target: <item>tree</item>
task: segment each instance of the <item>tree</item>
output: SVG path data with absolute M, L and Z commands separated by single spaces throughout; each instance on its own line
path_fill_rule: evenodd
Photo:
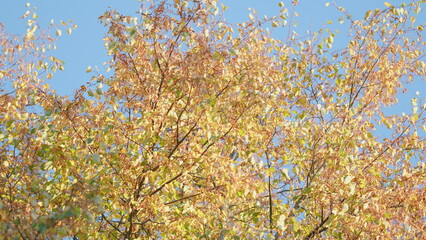
M 424 191 L 425 173 L 425 106 L 420 98 L 413 99 L 411 114 L 387 115 L 382 108 L 397 103 L 396 95 L 411 79 L 425 77 L 423 25 L 416 24 L 415 19 L 424 1 L 414 1 L 397 7 L 385 2 L 385 8 L 368 11 L 362 20 L 351 20 L 350 40 L 345 48 L 332 49 L 335 33 L 323 30 L 300 39 L 295 33 L 283 40 L 274 38 L 266 27 L 282 28 L 290 14 L 280 2 L 281 16 L 261 19 L 251 12 L 249 20 L 235 26 L 224 21 L 222 14 L 225 7 L 212 0 L 199 1 L 159 0 L 150 5 L 143 1 L 139 18 L 124 16 L 113 10 L 104 13 L 99 19 L 109 28 L 105 42 L 111 60 L 112 78 L 100 74 L 69 98 L 57 94 L 42 82 L 63 63 L 45 52 L 55 44 L 48 32 L 37 31 L 36 17 L 29 18 L 29 30 L 22 40 L 0 28 L 1 60 L 1 146 L 0 231 L 6 239 L 44 239 L 70 237 L 77 239 L 307 239 L 423 238 L 425 233 L 426 200 Z M 376 128 L 387 128 L 387 138 L 378 137 Z

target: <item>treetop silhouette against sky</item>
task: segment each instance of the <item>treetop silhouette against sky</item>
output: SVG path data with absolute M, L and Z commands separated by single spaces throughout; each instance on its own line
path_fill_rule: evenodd
M 121 13 L 137 16 L 136 12 L 141 3 L 135 0 L 100 0 L 88 1 L 78 0 L 71 2 L 58 2 L 54 0 L 35 0 L 30 2 L 32 6 L 37 7 L 40 27 L 47 27 L 51 19 L 64 21 L 71 20 L 78 26 L 69 37 L 65 32 L 57 42 L 58 48 L 53 54 L 58 58 L 65 61 L 65 69 L 56 73 L 53 80 L 49 82 L 58 93 L 70 95 L 81 85 L 90 80 L 91 74 L 84 73 L 88 66 L 104 68 L 103 63 L 109 60 L 102 40 L 105 35 L 105 29 L 99 22 L 98 17 L 109 8 L 116 9 Z M 332 1 L 321 0 L 317 1 L 300 1 L 295 9 L 300 16 L 292 19 L 298 23 L 294 30 L 303 35 L 307 29 L 313 32 L 321 28 L 335 29 L 343 32 L 335 37 L 343 41 L 337 40 L 335 48 L 344 47 L 344 41 L 347 37 L 349 22 L 344 15 L 339 13 Z M 271 16 L 280 14 L 277 8 L 278 1 L 263 1 L 255 0 L 239 1 L 225 0 L 221 2 L 229 7 L 224 16 L 229 22 L 239 22 L 248 18 L 249 8 L 255 9 L 260 16 L 266 15 Z M 4 23 L 7 29 L 11 33 L 21 34 L 25 33 L 25 21 L 20 18 L 27 9 L 24 2 L 8 1 L 2 1 L 2 8 L 0 8 L 0 22 Z M 384 6 L 382 1 L 374 1 L 368 0 L 352 1 L 336 1 L 337 6 L 343 6 L 356 19 L 363 17 L 366 11 L 370 9 L 380 8 Z M 409 94 L 400 95 L 401 103 L 392 109 L 401 113 L 410 102 L 416 91 L 426 91 L 426 81 L 417 79 L 414 83 L 408 86 Z M 418 16 L 417 23 L 426 23 L 426 13 Z M 287 34 L 283 29 L 275 31 L 277 36 Z M 281 1 L 287 6 L 291 6 L 291 1 Z M 343 17 L 344 23 L 339 23 L 339 17 Z M 396 5 L 401 1 L 388 1 Z M 328 20 L 334 22 L 331 26 L 327 24 Z M 327 8 L 326 3 L 331 3 Z

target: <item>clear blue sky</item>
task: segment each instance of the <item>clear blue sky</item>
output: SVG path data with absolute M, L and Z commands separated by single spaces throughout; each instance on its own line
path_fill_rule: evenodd
M 81 85 L 89 81 L 93 73 L 85 73 L 87 66 L 103 68 L 103 63 L 108 61 L 102 39 L 105 35 L 106 29 L 99 23 L 98 18 L 102 13 L 110 7 L 124 14 L 133 15 L 139 9 L 140 3 L 136 0 L 80 0 L 68 1 L 46 0 L 15 0 L 0 0 L 0 22 L 4 23 L 9 33 L 20 34 L 25 33 L 26 21 L 19 18 L 26 12 L 25 3 L 29 2 L 32 6 L 37 7 L 36 11 L 39 17 L 39 22 L 42 28 L 47 26 L 51 19 L 55 19 L 55 21 L 72 19 L 78 27 L 71 35 L 63 34 L 57 42 L 57 51 L 50 53 L 65 61 L 65 70 L 57 72 L 53 80 L 48 81 L 59 94 L 66 95 L 71 94 Z M 329 26 L 334 29 L 340 29 L 343 33 L 348 24 L 337 24 L 338 13 L 334 7 L 325 7 L 326 0 L 300 0 L 296 10 L 300 15 L 296 20 L 298 24 L 297 32 L 303 32 L 310 29 L 314 31 L 320 28 L 328 20 L 333 20 L 336 24 Z M 253 7 L 258 11 L 260 16 L 266 14 L 270 16 L 278 14 L 278 1 L 274 0 L 224 0 L 220 2 L 230 7 L 225 14 L 226 19 L 232 22 L 236 22 L 247 19 L 248 7 Z M 364 17 L 365 10 L 384 7 L 382 0 L 336 0 L 337 4 L 344 7 L 356 18 Z M 426 80 L 418 79 L 409 88 L 409 92 L 401 96 L 400 104 L 392 109 L 397 112 L 410 111 L 407 107 L 416 90 L 420 91 L 422 96 L 426 97 Z M 424 10 L 417 22 L 426 23 L 426 13 Z M 280 0 L 290 7 L 291 0 Z M 391 3 L 396 5 L 402 1 L 387 0 Z M 344 38 L 346 34 L 341 34 L 337 40 Z

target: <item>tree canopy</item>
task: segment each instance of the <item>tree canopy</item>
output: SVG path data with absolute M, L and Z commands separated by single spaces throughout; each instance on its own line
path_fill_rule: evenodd
M 60 36 L 62 29 L 73 28 L 67 23 L 38 30 L 36 14 L 30 9 L 24 17 L 29 21 L 25 36 L 11 35 L 0 23 L 0 234 L 6 239 L 356 239 L 420 239 L 426 237 L 425 153 L 426 121 L 426 105 L 421 96 L 412 99 L 412 105 L 405 114 L 389 114 L 383 109 L 398 102 L 397 95 L 414 79 L 424 79 L 426 72 L 423 33 L 424 24 L 415 21 L 426 1 L 413 1 L 396 6 L 386 3 L 383 8 L 369 10 L 362 19 L 354 19 L 341 8 L 351 24 L 344 48 L 333 47 L 336 32 L 324 29 L 301 36 L 291 30 L 286 37 L 274 37 L 273 29 L 291 29 L 292 5 L 278 4 L 280 16 L 262 18 L 251 12 L 247 21 L 236 24 L 227 23 L 223 17 L 224 6 L 215 0 L 143 0 L 138 16 L 125 16 L 113 10 L 106 11 L 99 19 L 108 28 L 105 40 L 111 74 L 100 73 L 70 96 L 60 96 L 44 81 L 63 68 L 63 63 L 48 51 L 55 48 L 53 32 Z M 378 135 L 378 128 L 387 133 L 385 138 Z

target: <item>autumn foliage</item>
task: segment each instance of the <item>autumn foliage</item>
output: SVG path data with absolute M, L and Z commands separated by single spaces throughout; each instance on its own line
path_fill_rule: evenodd
M 114 11 L 105 12 L 99 19 L 108 29 L 105 41 L 112 74 L 99 74 L 69 97 L 58 95 L 43 80 L 62 67 L 62 62 L 48 54 L 55 43 L 49 32 L 64 27 L 54 25 L 44 30 L 37 29 L 36 19 L 28 13 L 29 26 L 27 34 L 20 36 L 9 34 L 0 24 L 0 235 L 5 239 L 61 239 L 65 237 L 78 239 L 426 239 L 425 105 L 421 97 L 415 98 L 405 114 L 391 115 L 384 109 L 398 102 L 397 96 L 412 80 L 425 78 L 423 24 L 414 22 L 424 1 L 415 1 L 399 6 L 385 4 L 384 8 L 368 11 L 363 19 L 348 18 L 351 24 L 346 46 L 340 49 L 332 46 L 337 33 L 324 30 L 301 37 L 291 30 L 284 38 L 274 37 L 273 30 L 292 28 L 284 22 L 291 17 L 293 7 L 279 3 L 280 17 L 260 18 L 251 12 L 248 20 L 239 24 L 227 23 L 222 16 L 225 7 L 214 0 L 142 1 L 139 16 L 124 16 Z

